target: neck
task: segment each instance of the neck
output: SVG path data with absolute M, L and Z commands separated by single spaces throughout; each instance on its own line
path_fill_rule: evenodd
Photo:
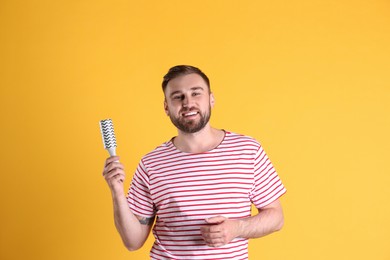
M 179 130 L 178 136 L 174 138 L 173 142 L 176 148 L 184 152 L 191 153 L 197 153 L 206 152 L 211 150 L 218 146 L 222 141 L 225 135 L 224 131 L 217 129 L 213 128 L 207 124 L 203 129 L 195 133 L 185 133 Z

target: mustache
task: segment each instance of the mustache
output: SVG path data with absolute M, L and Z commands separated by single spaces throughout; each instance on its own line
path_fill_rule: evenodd
M 199 110 L 197 108 L 193 107 L 189 108 L 183 108 L 178 112 L 182 113 L 191 112 L 196 111 L 194 112 L 199 112 Z

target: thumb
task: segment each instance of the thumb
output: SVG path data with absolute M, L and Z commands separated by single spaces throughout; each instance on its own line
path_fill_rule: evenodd
M 212 224 L 219 224 L 225 221 L 226 219 L 225 217 L 221 216 L 215 216 L 217 217 L 212 217 L 205 219 L 207 223 Z

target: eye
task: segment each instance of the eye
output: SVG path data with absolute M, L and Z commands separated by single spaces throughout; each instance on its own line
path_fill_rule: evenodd
M 202 93 L 198 92 L 194 92 L 193 91 L 192 96 L 198 96 Z
M 175 95 L 171 98 L 174 100 L 183 100 L 184 95 Z

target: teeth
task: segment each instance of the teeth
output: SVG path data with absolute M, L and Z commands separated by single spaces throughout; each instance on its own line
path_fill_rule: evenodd
M 195 115 L 198 113 L 196 112 L 191 112 L 183 114 L 186 116 L 190 116 Z

